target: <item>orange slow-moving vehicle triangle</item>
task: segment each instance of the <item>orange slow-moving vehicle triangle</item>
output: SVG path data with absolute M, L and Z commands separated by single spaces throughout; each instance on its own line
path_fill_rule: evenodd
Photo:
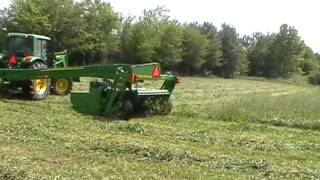
M 8 59 L 8 64 L 13 65 L 15 65 L 17 63 L 16 58 L 16 56 L 15 55 L 11 55 Z
M 155 66 L 154 70 L 153 68 L 152 76 L 155 77 L 159 77 L 160 75 L 160 71 L 158 67 L 159 66 Z

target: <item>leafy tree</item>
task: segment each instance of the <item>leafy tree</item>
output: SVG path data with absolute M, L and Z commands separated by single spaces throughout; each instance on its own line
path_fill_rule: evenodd
M 43 34 L 50 36 L 54 45 L 54 50 L 59 51 L 64 49 L 68 49 L 69 51 L 73 52 L 77 49 L 79 49 L 79 38 L 80 36 L 79 30 L 83 28 L 79 26 L 85 23 L 81 17 L 82 12 L 78 4 L 76 4 L 71 0 L 65 0 L 61 1 L 57 0 L 42 0 L 40 5 L 44 10 L 49 20 L 50 24 L 50 29 L 47 30 L 47 32 L 39 32 Z M 29 33 L 33 33 L 32 31 Z
M 4 9 L 0 9 L 0 29 L 3 30 L 13 29 L 13 25 L 14 27 L 15 25 L 13 22 L 12 13 L 9 8 L 2 8 Z
M 183 59 L 181 63 L 183 69 L 187 74 L 199 72 L 203 63 L 205 62 L 205 59 L 208 53 L 208 40 L 206 36 L 198 29 L 194 27 L 190 26 L 185 26 L 184 32 L 183 43 L 183 52 L 182 59 Z
M 320 64 L 320 54 L 318 53 L 313 54 L 315 55 L 315 57 L 318 61 Z
M 182 29 L 178 23 L 169 21 L 171 22 L 163 22 L 161 29 L 161 36 L 160 45 L 157 50 L 157 54 L 158 54 L 156 59 L 161 63 L 164 68 L 171 68 L 178 64 L 178 63 L 182 61 L 182 43 L 183 33 Z
M 270 47 L 270 59 L 266 63 L 266 68 L 269 70 L 265 73 L 267 77 L 289 77 L 293 74 L 299 72 L 299 58 L 304 48 L 304 43 L 298 35 L 298 31 L 293 27 L 289 26 L 285 24 L 280 27 L 280 32 L 276 34 L 273 42 Z
M 119 36 L 120 40 L 120 44 L 119 48 L 118 55 L 117 55 L 120 61 L 124 63 L 133 63 L 133 57 L 136 55 L 132 46 L 133 28 L 133 22 L 131 22 L 135 19 L 132 17 L 127 17 L 125 18 L 124 18 L 122 23 L 121 24 Z
M 249 63 L 249 75 L 256 76 L 265 76 L 265 74 L 268 70 L 266 66 L 266 62 L 269 61 L 269 60 L 271 53 L 269 48 L 274 39 L 274 35 L 265 35 L 261 33 L 255 33 L 251 36 L 246 36 L 245 39 L 245 45 L 247 49 L 248 54 L 247 55 Z
M 208 43 L 208 47 L 207 48 L 208 52 L 206 56 L 205 57 L 205 61 L 203 65 L 203 70 L 209 70 L 213 72 L 214 74 L 218 74 L 220 66 L 221 66 L 222 55 L 221 46 L 221 41 L 216 27 L 211 23 L 205 22 L 200 26 L 200 30 L 207 36 Z
M 144 10 L 143 16 L 139 17 L 138 21 L 133 23 L 133 18 L 128 18 L 124 20 L 120 34 L 121 43 L 120 56 L 124 62 L 129 63 L 135 63 L 158 62 L 162 64 L 164 68 L 168 68 L 172 67 L 176 64 L 181 61 L 182 51 L 182 29 L 179 24 L 175 21 L 170 20 L 166 14 L 167 10 L 159 6 L 158 8 L 150 10 Z
M 128 37 L 121 37 L 122 48 L 125 52 L 122 53 L 124 58 L 126 62 L 131 63 L 143 63 L 157 61 L 157 51 L 161 45 L 161 29 L 162 23 L 168 21 L 168 16 L 165 15 L 166 10 L 160 7 L 150 10 L 145 10 L 142 17 L 139 17 L 139 21 L 131 25 L 127 24 L 123 27 L 127 28 L 123 30 L 122 34 Z M 126 39 L 126 42 L 122 41 Z
M 247 69 L 248 62 L 247 61 L 245 51 L 240 45 L 240 41 L 237 32 L 236 34 L 236 29 L 227 24 L 223 24 L 221 29 L 219 33 L 222 43 L 222 56 L 223 60 L 222 61 L 222 65 L 220 69 L 220 75 L 226 78 L 232 78 L 238 75 L 246 73 Z
M 47 12 L 45 7 L 42 5 L 45 5 L 45 2 L 40 0 L 31 0 L 27 1 L 23 0 L 14 0 L 11 5 L 8 12 L 9 14 L 6 16 L 13 16 L 9 18 L 13 21 L 12 22 L 13 26 L 11 26 L 15 32 L 16 31 L 17 31 L 29 33 L 33 33 L 49 35 L 48 33 L 50 30 L 51 25 L 50 24 L 49 16 Z
M 86 54 L 85 57 L 90 60 L 90 63 L 98 63 L 111 61 L 112 60 L 107 60 L 115 54 L 117 50 L 119 45 L 119 41 L 118 37 L 116 33 L 120 26 L 120 20 L 118 14 L 114 12 L 112 8 L 109 3 L 102 2 L 101 0 L 85 0 L 79 4 L 82 13 L 81 17 L 84 21 L 79 30 L 80 37 L 78 38 L 79 40 L 80 50 Z
M 309 75 L 313 72 L 318 70 L 319 68 L 319 63 L 318 63 L 315 55 L 310 47 L 306 46 L 303 51 L 303 56 L 300 58 L 300 62 L 299 66 L 302 72 L 300 72 L 304 75 Z

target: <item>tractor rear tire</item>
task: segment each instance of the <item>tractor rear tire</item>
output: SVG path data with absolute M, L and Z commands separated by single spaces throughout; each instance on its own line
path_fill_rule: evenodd
M 52 79 L 51 83 L 52 89 L 51 89 L 53 94 L 58 95 L 62 95 L 60 96 L 67 95 L 71 92 L 72 88 L 72 86 L 73 82 L 72 82 L 71 78 L 61 78 L 59 79 Z
M 22 88 L 23 92 L 31 99 L 34 100 L 41 100 L 46 99 L 49 94 L 50 88 L 50 79 L 46 78 L 42 79 L 33 79 L 25 82 Z M 30 69 L 47 69 L 47 66 L 42 62 L 36 62 L 32 64 L 31 64 L 29 68 Z

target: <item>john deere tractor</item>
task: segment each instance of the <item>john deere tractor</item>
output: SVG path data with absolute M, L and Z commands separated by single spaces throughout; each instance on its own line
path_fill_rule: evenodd
M 66 67 L 68 64 L 67 53 L 65 52 L 54 53 L 50 51 L 49 44 L 51 40 L 49 37 L 40 35 L 19 33 L 8 33 L 5 42 L 5 50 L 1 53 L 0 51 L 0 68 L 7 69 L 43 69 L 59 67 Z M 37 79 L 32 79 L 25 81 L 10 81 L 7 79 L 0 79 L 1 85 L 7 89 L 9 89 L 15 92 L 19 92 L 20 91 L 28 96 L 32 99 L 37 100 L 45 99 L 48 95 L 50 91 L 58 95 L 66 95 L 70 93 L 72 86 L 72 81 L 70 78 L 66 78 L 48 79 L 41 78 Z

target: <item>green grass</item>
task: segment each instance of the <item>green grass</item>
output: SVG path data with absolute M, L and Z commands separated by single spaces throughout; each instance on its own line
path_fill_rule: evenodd
M 217 78 L 184 78 L 182 84 L 178 85 L 172 98 L 174 106 L 172 113 L 168 116 L 160 116 L 133 119 L 128 122 L 124 121 L 115 121 L 100 117 L 84 115 L 73 110 L 68 97 L 50 96 L 46 101 L 27 101 L 16 99 L 0 98 L 0 179 L 116 179 L 210 179 L 214 178 L 227 179 L 277 179 L 281 178 L 293 179 L 320 179 L 320 89 L 308 86 L 300 86 L 288 83 L 249 79 L 226 80 Z

